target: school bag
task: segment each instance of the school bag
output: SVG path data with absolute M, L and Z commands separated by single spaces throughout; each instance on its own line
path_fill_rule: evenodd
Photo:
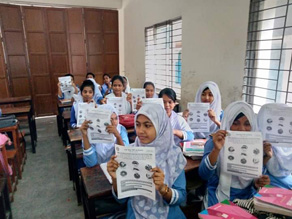
M 119 115 L 119 123 L 125 127 L 126 128 L 133 128 L 134 126 L 134 121 L 135 115 L 133 114 L 127 114 L 123 115 Z
M 16 115 L 7 115 L 9 116 L 4 116 L 0 117 L 0 128 L 3 128 L 12 126 L 16 125 L 17 121 L 16 117 L 14 116 Z

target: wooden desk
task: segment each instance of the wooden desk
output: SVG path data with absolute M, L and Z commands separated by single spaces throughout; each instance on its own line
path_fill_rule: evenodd
M 187 163 L 185 167 L 185 172 L 187 173 L 198 168 L 200 164 L 201 160 L 193 160 L 189 157 L 186 157 Z
M 72 159 L 71 164 L 68 158 L 69 170 L 71 165 L 72 169 L 72 173 L 73 183 L 75 183 L 75 186 L 78 204 L 79 206 L 81 203 L 81 195 L 80 190 L 79 177 L 77 163 L 76 146 L 77 144 L 81 144 L 82 140 L 82 135 L 80 129 L 71 129 L 73 130 L 68 130 L 68 134 L 70 143 L 71 145 Z
M 24 106 L 20 107 L 2 108 L 2 114 L 5 115 L 10 115 L 14 114 L 16 117 L 19 116 L 27 116 L 28 120 L 29 127 L 30 131 L 31 140 L 32 148 L 32 152 L 35 153 L 36 151 L 36 144 L 37 138 L 36 125 L 34 117 L 31 106 Z
M 10 204 L 9 195 L 7 186 L 6 179 L 5 177 L 1 177 L 0 180 L 0 218 L 3 218 L 12 219 L 12 212 Z
M 0 100 L 0 105 L 9 104 L 25 103 L 30 103 L 28 104 L 32 105 L 32 101 L 31 96 L 25 96 L 21 97 L 12 97 L 1 99 Z
M 57 123 L 58 133 L 60 137 L 62 133 L 62 117 L 63 109 L 66 108 L 71 108 L 73 104 L 73 102 L 65 103 L 63 103 L 59 100 L 58 99 L 57 106 L 58 111 L 57 118 Z
M 67 124 L 70 123 L 71 112 L 69 111 L 64 111 L 62 115 L 62 135 L 61 135 L 64 147 L 65 146 L 67 146 L 67 140 L 69 140 L 69 138 L 67 132 L 69 130 L 69 126 L 71 126 Z
M 19 134 L 18 124 L 16 124 L 16 125 L 8 127 L 0 128 L 0 133 L 11 132 L 12 134 L 12 138 L 14 139 L 11 139 L 13 143 L 14 147 L 14 148 L 16 151 L 16 156 L 18 164 L 16 168 L 17 168 L 18 176 L 19 179 L 22 179 L 22 172 L 26 154 L 25 155 L 25 150 L 22 151 L 20 147 Z M 23 146 L 24 148 L 24 145 Z
M 87 167 L 81 168 L 81 189 L 83 206 L 85 218 L 95 219 L 96 215 L 102 215 L 116 212 L 125 209 L 126 205 L 121 205 L 116 202 L 113 197 L 111 191 L 113 186 L 109 182 L 101 169 L 99 165 L 89 168 Z M 103 200 L 103 202 L 109 198 L 113 199 L 111 200 L 112 204 L 111 209 L 102 209 L 96 208 L 95 201 L 98 200 Z

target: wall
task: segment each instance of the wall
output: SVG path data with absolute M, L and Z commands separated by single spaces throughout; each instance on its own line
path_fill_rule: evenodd
M 102 8 L 114 9 L 118 9 L 122 7 L 122 0 L 1 0 L 0 2 L 3 3 L 14 3 L 23 4 L 46 5 L 65 6 L 91 7 Z
M 124 33 L 120 32 L 120 45 L 123 44 L 124 48 L 120 48 L 120 73 L 124 72 L 130 79 L 131 87 L 141 87 L 144 81 L 145 76 L 144 49 L 145 44 L 144 33 L 145 27 L 170 19 L 182 16 L 183 23 L 182 62 L 182 95 L 181 106 L 185 109 L 187 102 L 194 100 L 196 91 L 199 85 L 203 82 L 209 80 L 215 81 L 219 86 L 221 90 L 223 107 L 235 100 L 241 99 L 241 94 L 243 81 L 245 50 L 246 46 L 249 4 L 249 0 L 185 0 L 181 1 L 175 0 L 124 0 L 122 10 L 123 14 L 120 14 L 120 27 L 123 26 Z

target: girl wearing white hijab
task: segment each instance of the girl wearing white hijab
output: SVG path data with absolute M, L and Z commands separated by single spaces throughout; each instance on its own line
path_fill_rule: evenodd
M 130 84 L 129 81 L 128 77 L 124 76 L 123 75 L 124 87 L 124 92 L 127 94 L 131 92 Z
M 124 126 L 120 125 L 116 110 L 111 106 L 106 104 L 98 107 L 99 108 L 108 110 L 112 112 L 111 119 L 111 125 L 107 126 L 107 131 L 114 134 L 114 143 L 94 143 L 90 144 L 88 139 L 87 132 L 89 125 L 90 121 L 85 120 L 80 128 L 82 135 L 83 143 L 82 141 L 83 151 L 83 160 L 86 166 L 91 167 L 103 163 L 108 162 L 111 156 L 115 153 L 114 149 L 115 147 L 115 143 L 121 145 L 127 146 L 129 143 L 127 132 Z
M 179 206 L 186 199 L 186 182 L 184 170 L 186 163 L 186 161 L 181 151 L 181 149 L 174 144 L 173 139 L 172 128 L 169 119 L 162 106 L 156 104 L 142 106 L 135 117 L 135 125 L 137 136 L 136 140 L 133 146 L 138 147 L 155 147 L 156 155 L 156 167 L 152 169 L 153 175 L 153 180 L 156 187 L 156 202 L 143 196 L 137 196 L 119 200 L 117 199 L 118 202 L 123 203 L 127 202 L 127 214 L 126 218 L 138 218 L 136 219 L 145 218 L 159 219 L 162 218 L 185 218 Z M 116 156 L 113 156 L 108 163 L 107 169 L 113 180 L 113 194 L 116 198 L 117 189 L 116 174 L 116 170 L 118 167 L 118 162 L 115 161 Z
M 112 78 L 111 83 L 112 81 L 112 93 L 108 94 L 101 102 L 101 103 L 105 103 L 108 101 L 105 99 L 112 97 L 122 97 L 123 102 L 122 115 L 126 114 L 130 114 L 132 110 L 131 107 L 131 100 L 129 99 L 130 95 L 131 94 L 125 94 L 123 91 L 124 87 L 124 83 L 123 77 L 119 76 L 120 75 L 116 75 Z
M 207 82 L 202 83 L 197 91 L 195 99 L 196 104 L 197 103 L 210 103 L 210 108 L 208 112 L 208 115 L 211 121 L 210 122 L 210 132 L 207 133 L 199 132 L 194 133 L 195 137 L 195 139 L 202 138 L 208 138 L 209 134 L 211 134 L 215 132 L 219 129 L 220 125 L 220 122 L 223 116 L 223 112 L 221 106 L 221 96 L 220 91 L 218 86 L 215 82 L 211 81 L 207 81 Z M 188 110 L 186 110 L 183 115 L 184 117 L 188 117 Z
M 271 182 L 270 184 L 274 186 L 288 189 L 292 189 L 292 150 L 291 146 L 284 147 L 280 147 L 272 143 L 272 151 L 273 155 L 266 165 L 267 171 L 267 175 L 269 175 Z M 271 104 L 266 104 L 262 106 L 257 116 L 259 128 L 260 132 L 265 127 L 264 124 L 264 117 L 267 111 L 271 109 L 278 109 L 279 111 L 284 108 L 288 107 L 290 107 L 285 104 L 277 103 L 269 103 Z
M 186 141 L 190 141 L 194 139 L 194 136 L 192 131 L 188 124 L 184 119 L 183 117 L 179 115 L 175 112 L 173 110 L 176 104 L 176 94 L 174 90 L 170 88 L 165 88 L 159 92 L 159 98 L 162 98 L 163 100 L 165 110 L 170 119 L 173 130 L 174 137 L 174 141 L 177 146 L 181 142 Z
M 206 143 L 204 147 L 204 155 L 199 168 L 199 174 L 203 179 L 208 181 L 207 188 L 207 192 L 204 201 L 205 208 L 211 206 L 226 199 L 231 201 L 236 198 L 241 199 L 249 199 L 256 193 L 256 189 L 270 183 L 269 176 L 264 175 L 257 179 L 236 176 L 223 172 L 222 162 L 223 156 L 223 150 L 221 150 L 224 145 L 226 135 L 228 130 L 237 131 L 257 131 L 257 124 L 256 117 L 251 106 L 245 102 L 241 101 L 230 103 L 225 111 L 221 125 L 220 130 L 213 134 L 211 138 Z M 264 151 L 268 153 L 271 148 L 264 143 Z

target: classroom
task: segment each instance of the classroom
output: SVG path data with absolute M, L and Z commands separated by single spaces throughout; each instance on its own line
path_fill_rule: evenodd
M 0 200 L 0 218 L 218 218 L 292 218 L 292 24 L 292 0 L 74 0 L 0 0 Z

